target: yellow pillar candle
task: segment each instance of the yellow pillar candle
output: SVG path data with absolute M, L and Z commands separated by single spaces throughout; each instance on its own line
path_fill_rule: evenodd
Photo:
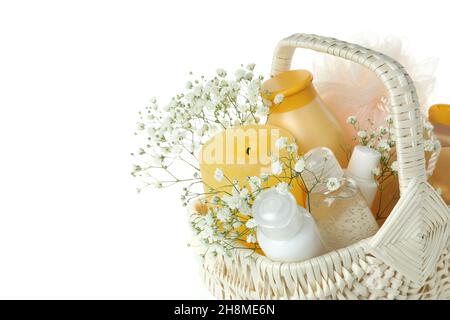
M 276 148 L 275 143 L 280 137 L 284 137 L 288 138 L 289 144 L 295 142 L 294 137 L 287 131 L 281 128 L 269 125 L 247 125 L 225 130 L 220 133 L 207 142 L 202 148 L 200 154 L 200 169 L 205 191 L 208 194 L 211 188 L 217 191 L 222 191 L 217 196 L 222 196 L 227 192 L 232 193 L 231 181 L 238 180 L 240 188 L 245 187 L 251 190 L 248 183 L 247 177 L 259 176 L 263 173 L 271 173 L 272 155 L 282 158 L 288 155 L 286 148 L 279 150 Z M 293 187 L 290 191 L 296 199 L 298 204 L 304 207 L 306 196 L 299 181 L 295 181 L 292 185 Z M 275 185 L 282 181 L 289 183 L 290 182 L 287 174 L 281 173 L 279 178 L 270 177 L 268 181 L 262 184 L 263 187 L 270 187 Z M 215 175 L 217 168 L 223 172 L 224 178 L 219 181 L 216 179 Z

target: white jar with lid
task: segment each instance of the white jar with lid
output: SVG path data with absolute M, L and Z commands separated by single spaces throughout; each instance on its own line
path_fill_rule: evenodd
M 307 210 L 297 205 L 294 197 L 290 193 L 284 194 L 280 194 L 276 189 L 272 188 L 259 193 L 252 207 L 253 216 L 258 224 L 257 231 L 257 237 L 259 245 L 267 257 L 275 261 L 290 262 L 302 261 L 325 253 L 325 249 L 322 243 L 314 220 Z
M 357 145 L 354 149 L 345 175 L 354 180 L 357 184 L 368 205 L 371 206 L 378 190 L 378 184 L 374 177 L 373 170 L 379 166 L 381 155 L 378 151 L 368 147 L 367 146 Z

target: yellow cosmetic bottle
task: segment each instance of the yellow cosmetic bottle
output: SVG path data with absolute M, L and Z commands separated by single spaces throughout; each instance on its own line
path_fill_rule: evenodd
M 320 97 L 317 93 L 312 83 L 313 77 L 309 71 L 303 70 L 291 70 L 275 76 L 263 83 L 261 93 L 262 97 L 272 102 L 267 123 L 273 125 L 286 129 L 295 137 L 301 153 L 305 153 L 310 150 L 317 147 L 326 147 L 332 150 L 340 164 L 343 168 L 347 167 L 350 153 L 350 139 L 346 137 L 345 133 L 334 116 L 324 104 Z
M 443 198 L 447 205 L 450 205 L 450 105 L 442 104 L 434 105 L 429 109 L 429 121 L 434 127 L 434 131 L 441 144 L 441 152 L 436 167 L 432 176 L 430 179 L 430 183 L 435 187 L 441 189 Z

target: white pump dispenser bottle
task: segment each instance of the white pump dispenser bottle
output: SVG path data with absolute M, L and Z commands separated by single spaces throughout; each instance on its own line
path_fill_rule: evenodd
M 257 237 L 259 245 L 267 257 L 275 261 L 292 262 L 305 260 L 325 253 L 325 249 L 322 243 L 313 218 L 307 210 L 297 205 L 296 201 L 291 193 L 281 194 L 275 189 L 271 188 L 260 193 L 255 200 L 252 208 L 253 216 L 258 224 L 257 231 Z

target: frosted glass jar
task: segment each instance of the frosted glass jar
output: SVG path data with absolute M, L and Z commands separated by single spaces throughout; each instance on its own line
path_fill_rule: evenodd
M 378 231 L 379 227 L 361 192 L 354 181 L 348 178 L 342 178 L 340 181 L 340 188 L 335 191 L 329 192 L 325 183 L 315 186 L 310 196 L 310 211 L 315 220 L 321 236 L 324 246 L 329 250 L 336 250 L 348 246 L 373 235 Z

